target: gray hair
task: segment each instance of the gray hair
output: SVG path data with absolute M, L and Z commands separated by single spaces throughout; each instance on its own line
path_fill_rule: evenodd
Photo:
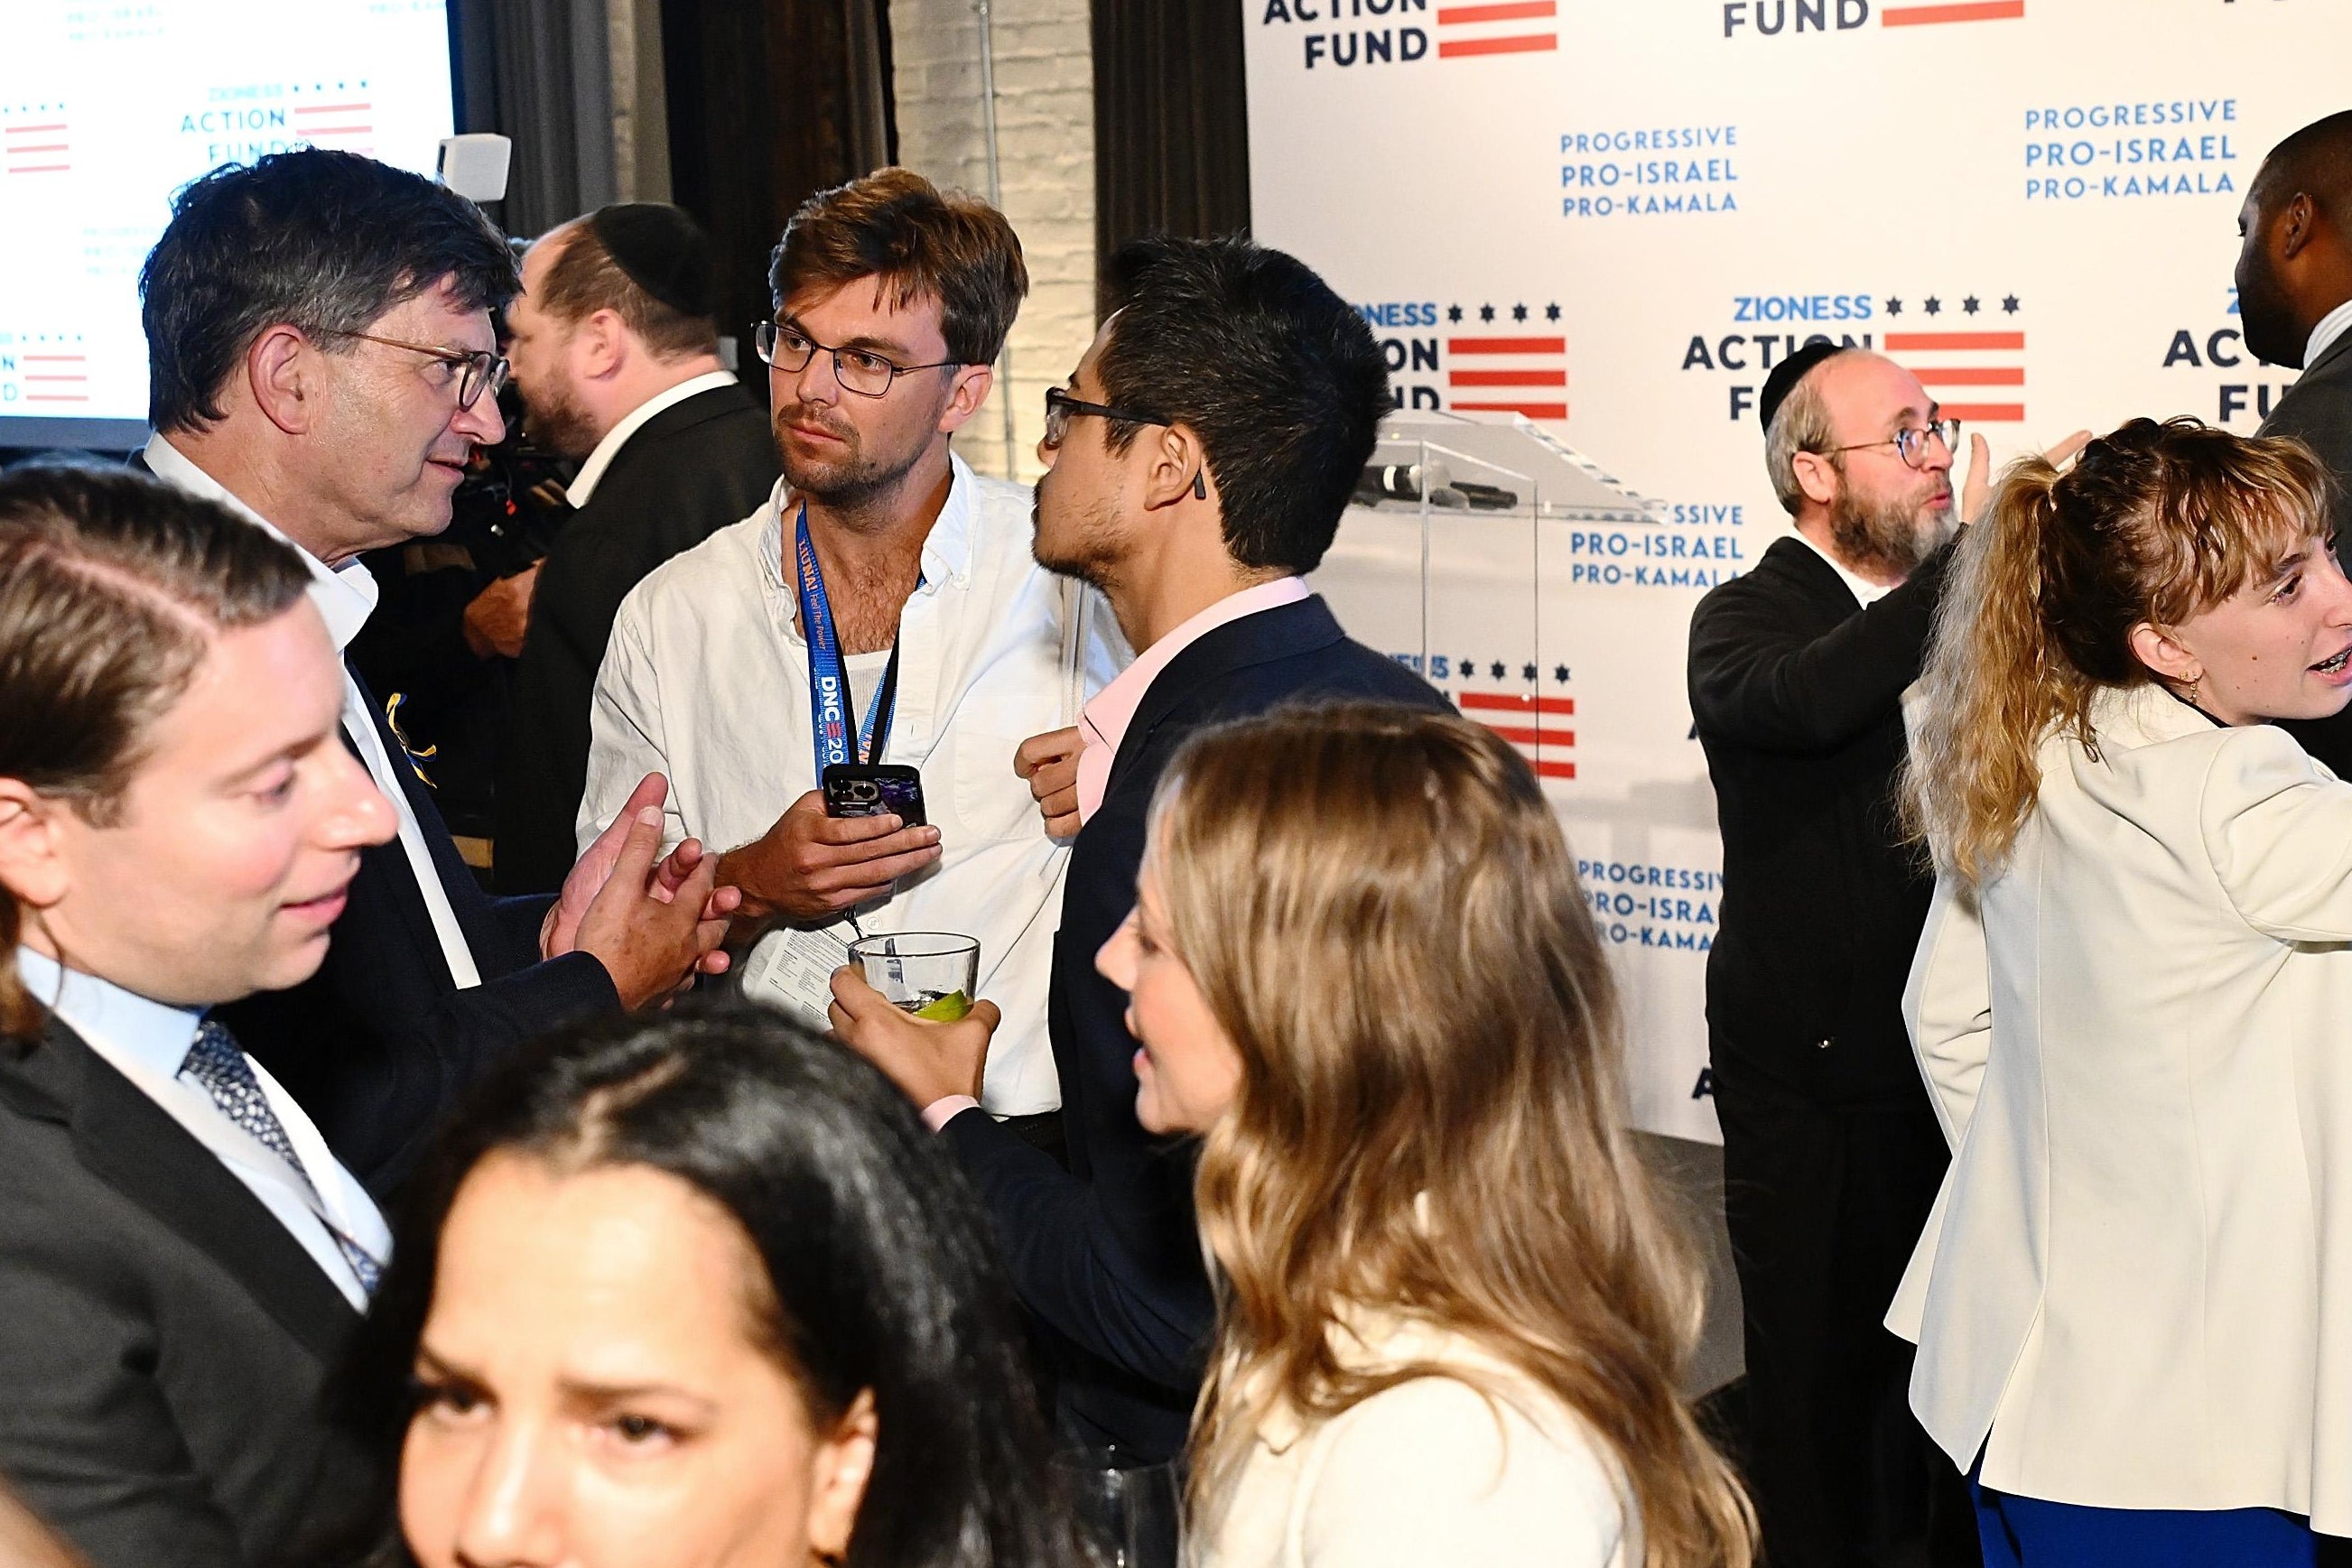
M 1792 388 L 1776 413 L 1767 433 L 1766 463 L 1769 477 L 1781 506 L 1793 517 L 1798 511 L 1804 496 L 1794 472 L 1794 457 L 1801 452 L 1824 453 L 1834 440 L 1831 413 L 1814 374 L 1807 374 Z

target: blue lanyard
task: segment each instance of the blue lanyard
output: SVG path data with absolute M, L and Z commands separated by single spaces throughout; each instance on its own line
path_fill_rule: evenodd
M 841 652 L 821 571 L 807 526 L 804 502 L 796 520 L 797 587 L 802 622 L 809 651 L 811 705 L 817 777 L 831 764 L 878 762 L 887 740 L 895 703 L 899 649 L 896 636 L 883 681 L 859 730 L 856 753 L 852 755 L 850 732 L 855 699 L 845 659 Z

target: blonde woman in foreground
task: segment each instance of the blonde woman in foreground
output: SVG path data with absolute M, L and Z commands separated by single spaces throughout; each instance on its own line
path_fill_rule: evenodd
M 1097 962 L 1130 996 L 1141 1124 L 1154 1132 L 1204 1132 L 1195 1197 L 1221 1299 L 1221 1333 L 1193 1432 L 1190 1536 L 1196 1562 L 1233 1568 L 1495 1563 L 1626 1568 L 1748 1564 L 1751 1525 L 1744 1497 L 1676 1390 L 1700 1318 L 1700 1283 L 1622 1130 L 1617 999 L 1559 829 L 1526 763 L 1490 731 L 1455 717 L 1359 706 L 1281 713 L 1202 734 L 1174 762 L 1155 807 L 1137 908 Z
M 2352 1530 L 2352 790 L 2264 720 L 2326 716 L 2352 698 L 2352 589 L 2329 551 L 2322 468 L 2297 443 L 2242 438 L 2188 421 L 2137 421 L 2090 444 L 2068 474 L 2030 458 L 2009 472 L 1989 519 L 1968 535 L 1929 652 L 1909 800 L 1941 874 L 1906 998 L 1914 1043 L 1957 1156 L 1888 1323 L 1918 1343 L 1911 1402 L 1924 1427 L 1973 1479 L 1987 1564 L 2310 1564 L 2317 1531 Z

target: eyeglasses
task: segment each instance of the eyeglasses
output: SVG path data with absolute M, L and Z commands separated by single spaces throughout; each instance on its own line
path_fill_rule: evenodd
M 1922 468 L 1931 437 L 1941 441 L 1948 455 L 1957 455 L 1957 440 L 1963 423 L 1955 417 L 1930 422 L 1925 428 L 1906 428 L 1896 432 L 1893 436 L 1876 441 L 1844 445 L 1828 449 L 1823 455 L 1833 455 L 1849 451 L 1893 444 L 1906 465 L 1916 469 Z
M 1083 413 L 1127 423 L 1169 425 L 1169 421 L 1073 398 L 1058 388 L 1048 388 L 1045 394 L 1046 409 L 1041 444 L 1046 450 L 1057 450 L 1066 436 L 1069 419 Z M 1203 500 L 1208 498 L 1203 470 L 1196 469 L 1191 486 L 1193 496 Z
M 961 365 L 963 361 L 953 360 L 914 365 L 900 365 L 866 350 L 822 345 L 793 328 L 770 320 L 754 323 L 753 340 L 758 358 L 773 369 L 792 375 L 803 371 L 819 350 L 831 354 L 835 377 L 845 392 L 877 399 L 887 393 L 897 377 L 911 371 Z
M 460 410 L 470 409 L 486 391 L 495 398 L 507 383 L 510 369 L 508 359 L 489 350 L 462 350 L 412 343 L 358 331 L 322 328 L 311 329 L 318 335 L 337 336 L 393 347 L 425 355 L 456 371 L 457 405 Z
M 1049 388 L 1045 392 L 1045 411 L 1041 444 L 1049 449 L 1057 449 L 1066 438 L 1070 419 L 1080 414 L 1097 416 L 1120 423 L 1161 425 L 1169 422 L 1148 415 L 1076 399 L 1059 388 Z

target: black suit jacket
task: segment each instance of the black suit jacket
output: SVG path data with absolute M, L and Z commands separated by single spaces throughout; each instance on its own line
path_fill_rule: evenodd
M 320 1387 L 359 1317 L 300 1244 L 221 1161 L 62 1023 L 53 1020 L 39 1041 L 0 1041 L 0 1473 L 100 1568 L 234 1568 L 306 1560 L 300 1543 L 371 1503 L 377 1484 L 369 1459 L 320 1414 Z
M 423 1152 L 443 1113 L 458 1094 L 530 1038 L 578 1018 L 619 1009 L 619 997 L 601 962 L 582 952 L 541 961 L 537 933 L 551 901 L 545 897 L 490 900 L 464 863 L 426 786 L 415 775 L 379 703 L 354 673 L 374 728 L 394 768 L 483 983 L 461 991 L 455 986 L 414 871 L 398 839 L 365 850 L 325 961 L 310 980 L 288 991 L 259 994 L 214 1011 L 305 1109 L 340 1161 L 380 1199 L 385 1199 Z M 152 474 L 136 454 L 128 465 Z
M 500 750 L 496 798 L 495 881 L 501 893 L 551 892 L 559 887 L 575 858 L 574 821 L 584 789 L 593 690 L 619 605 L 639 580 L 668 559 L 757 510 L 769 496 L 781 470 L 765 415 L 740 386 L 730 386 L 700 392 L 655 415 L 623 444 L 585 504 L 565 525 L 541 567 L 525 644 L 514 673 L 511 735 Z
M 2260 435 L 2298 437 L 2314 450 L 2330 473 L 2330 501 L 2336 548 L 2339 559 L 2352 563 L 2352 331 L 2340 336 L 2294 382 L 2263 423 Z M 2339 714 L 2330 719 L 2283 723 L 2310 754 L 2343 777 L 2352 778 L 2352 714 Z
M 1124 1025 L 1125 994 L 1094 970 L 1095 955 L 1133 907 L 1150 799 L 1174 751 L 1199 727 L 1303 700 L 1373 699 L 1444 711 L 1445 701 L 1415 674 L 1346 637 L 1320 597 L 1238 619 L 1183 649 L 1152 682 L 1118 747 L 1100 806 L 1078 834 L 1067 869 L 1049 995 L 1049 1033 L 1061 1083 L 1069 1171 L 975 1110 L 956 1116 L 946 1129 L 990 1209 L 1017 1289 L 1033 1313 L 1063 1341 L 1062 1403 L 1076 1429 L 1163 1458 L 1181 1449 L 1215 1317 L 1192 1207 L 1192 1144 L 1146 1134 L 1135 1117 L 1134 1040 Z
M 1717 796 L 1725 865 L 1719 930 L 1706 967 L 1710 1049 L 1822 1103 L 1916 1101 L 1924 1092 L 1900 1014 L 1900 1000 L 1933 888 L 1923 852 L 1903 842 L 1893 790 L 1906 745 L 1899 697 L 1918 674 L 1951 552 L 1938 551 L 1902 586 L 1864 610 L 1832 566 L 1801 540 L 1783 538 L 1767 550 L 1754 570 L 1709 591 L 1692 616 L 1688 673 L 1691 706 Z
M 530 1038 L 583 1017 L 620 1010 L 618 995 L 601 961 L 583 952 L 541 961 L 538 936 L 550 898 L 490 899 L 463 862 L 425 785 L 415 777 L 377 701 L 362 687 L 368 709 L 397 772 L 483 983 L 457 989 L 410 862 L 398 839 L 365 849 L 324 963 L 311 979 L 288 991 L 258 994 L 215 1012 L 308 1112 L 340 1160 L 380 1198 L 387 1197 L 421 1155 L 444 1112 L 461 1092 Z

